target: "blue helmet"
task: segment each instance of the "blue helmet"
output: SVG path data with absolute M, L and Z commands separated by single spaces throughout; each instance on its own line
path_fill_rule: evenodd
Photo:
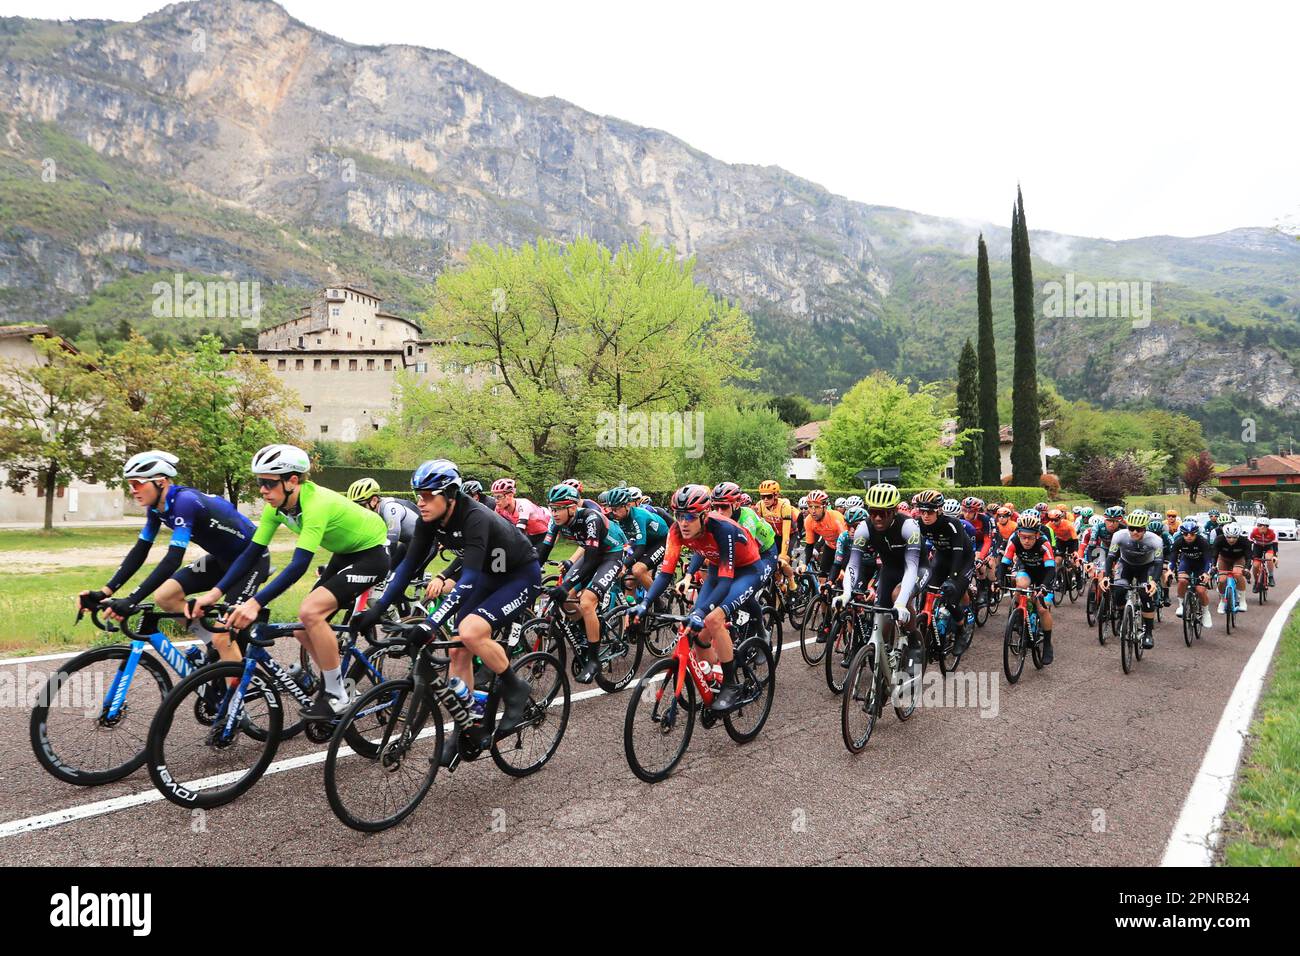
M 844 516 L 847 524 L 850 530 L 854 529 L 862 522 L 868 520 L 868 513 L 865 507 L 859 506 L 848 507 Z
M 1179 528 L 1179 533 L 1184 534 L 1197 534 L 1199 531 L 1199 526 L 1197 520 L 1189 518 L 1182 523 Z
M 423 462 L 414 472 L 411 481 L 412 489 L 418 491 L 428 491 L 436 493 L 454 493 L 461 486 L 461 477 L 457 465 L 446 458 Z

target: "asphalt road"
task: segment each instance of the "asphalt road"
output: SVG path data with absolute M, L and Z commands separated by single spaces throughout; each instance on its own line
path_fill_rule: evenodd
M 1170 613 L 1134 674 L 1122 674 L 1116 641 L 1100 647 L 1079 603 L 1057 612 L 1055 664 L 1037 672 L 1030 663 L 1017 686 L 1008 685 L 1001 671 L 1001 640 L 1007 605 L 979 632 L 961 667 L 990 692 L 971 706 L 922 708 L 904 725 L 887 710 L 864 753 L 851 756 L 841 742 L 839 701 L 825 686 L 822 670 L 805 666 L 796 648 L 787 648 L 778 667 L 776 702 L 762 735 L 749 745 L 735 745 L 720 725 L 706 731 L 697 724 L 690 749 L 673 777 L 652 787 L 637 780 L 626 765 L 621 737 L 628 692 L 575 701 L 564 742 L 550 764 L 532 778 L 508 779 L 486 758 L 439 775 L 430 795 L 406 822 L 383 834 L 361 835 L 339 824 L 325 800 L 321 763 L 271 774 L 235 804 L 196 815 L 161 800 L 0 838 L 0 864 L 630 864 L 706 863 L 1156 865 L 1239 673 L 1281 600 L 1300 582 L 1293 544 L 1286 544 L 1270 604 L 1252 608 L 1229 638 L 1220 618 L 1196 647 L 1184 647 L 1180 624 Z M 87 789 L 67 786 L 46 775 L 29 752 L 27 709 L 11 703 L 0 709 L 0 830 L 8 822 L 130 794 L 153 794 L 144 770 L 117 784 Z M 324 750 L 299 738 L 281 747 L 277 759 Z

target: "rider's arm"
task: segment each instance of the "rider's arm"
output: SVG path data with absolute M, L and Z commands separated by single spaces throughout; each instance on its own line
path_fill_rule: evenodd
M 581 536 L 578 540 L 582 553 L 581 561 L 573 565 L 560 581 L 559 585 L 571 591 L 579 581 L 588 581 L 598 568 L 603 558 L 602 548 L 604 533 L 599 514 L 588 508 L 583 518 L 584 523 L 580 530 Z
M 898 609 L 905 608 L 911 598 L 918 576 L 921 548 L 921 529 L 915 520 L 910 518 L 904 521 L 903 532 L 907 545 L 904 556 L 905 562 L 905 571 L 899 586 L 899 595 L 893 606 Z
M 665 555 L 662 563 L 643 602 L 648 606 L 653 606 L 653 602 L 664 592 L 671 583 L 680 555 L 682 544 L 680 535 L 675 526 L 670 530 L 666 544 Z
M 539 564 L 544 564 L 548 559 L 556 542 L 558 534 L 558 527 L 552 517 L 544 538 L 536 547 Z
M 106 591 L 115 592 L 137 572 L 146 560 L 161 524 L 159 517 L 151 509 L 146 516 L 146 523 L 132 548 L 125 557 L 121 565 L 105 585 Z
M 214 588 L 224 594 L 249 571 L 268 551 L 267 545 L 256 542 L 256 537 L 244 549 L 232 564 L 225 574 Z
M 1044 554 L 1043 566 L 1044 570 L 1044 577 L 1041 586 L 1046 592 L 1052 591 L 1054 585 L 1057 572 L 1057 568 L 1054 551 L 1049 542 L 1044 541 L 1042 546 Z

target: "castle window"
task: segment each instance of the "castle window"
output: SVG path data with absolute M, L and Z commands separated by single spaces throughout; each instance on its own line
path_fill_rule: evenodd
M 313 360 L 313 370 L 321 370 L 323 363 L 321 359 L 318 358 Z
M 349 359 L 349 370 L 357 370 L 358 366 L 357 359 Z
M 388 371 L 392 370 L 392 358 L 384 358 L 384 370 Z
M 287 366 L 287 360 L 282 358 L 277 360 L 277 370 L 285 370 Z
M 312 410 L 312 405 L 303 405 L 303 413 L 310 413 Z
M 375 360 L 372 358 L 367 358 L 367 370 L 373 370 L 375 366 Z
M 304 367 L 304 360 L 300 358 L 295 360 L 295 370 L 302 370 Z
M 338 370 L 340 367 L 340 361 L 337 357 L 331 360 L 331 370 Z

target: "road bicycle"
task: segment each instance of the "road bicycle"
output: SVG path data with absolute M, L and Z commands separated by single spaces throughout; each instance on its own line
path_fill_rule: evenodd
M 1119 637 L 1122 669 L 1125 674 L 1131 673 L 1137 662 L 1141 660 L 1144 652 L 1143 641 L 1143 630 L 1139 588 L 1147 588 L 1147 585 L 1129 584 L 1127 588 L 1128 594 L 1120 612 Z M 1158 601 L 1158 594 L 1153 598 Z
M 162 631 L 161 621 L 185 618 L 183 613 L 159 611 L 153 604 L 138 604 L 120 624 L 106 623 L 99 618 L 98 597 L 82 597 L 76 620 L 80 622 L 88 610 L 95 626 L 106 633 L 120 631 L 131 643 L 95 647 L 67 661 L 46 682 L 30 715 L 30 742 L 38 762 L 54 777 L 68 783 L 85 786 L 120 781 L 145 763 L 148 728 L 173 685 L 169 670 L 182 680 L 216 655 L 198 643 L 182 652 Z M 139 625 L 133 628 L 131 619 L 141 614 Z M 157 656 L 145 652 L 151 647 Z
M 756 738 L 770 714 L 775 690 L 775 664 L 769 644 L 751 633 L 753 624 L 738 612 L 735 626 L 731 626 L 737 677 L 741 690 L 737 707 L 719 716 L 709 708 L 721 686 L 721 673 L 695 654 L 698 636 L 683 616 L 672 616 L 679 639 L 672 656 L 650 666 L 629 697 L 624 726 L 624 751 L 630 768 L 639 779 L 651 784 L 665 779 L 680 762 L 690 742 L 697 717 L 706 730 L 721 720 L 731 738 L 741 744 Z
M 868 643 L 874 628 L 874 616 L 861 610 L 864 598 L 856 594 L 850 602 L 836 606 L 833 611 L 834 616 L 827 645 L 829 649 L 824 658 L 826 684 L 834 694 L 841 694 L 846 684 L 849 668 L 858 651 Z
M 1229 572 L 1226 580 L 1223 598 L 1225 609 L 1224 617 L 1225 621 L 1225 634 L 1231 634 L 1236 625 L 1236 620 L 1239 606 L 1238 587 L 1235 575 Z
M 652 633 L 657 625 L 648 621 L 644 628 L 630 632 L 625 620 L 632 608 L 620 603 L 599 615 L 600 639 L 597 645 L 600 667 L 595 676 L 596 684 L 608 693 L 614 693 L 628 686 L 635 677 L 644 650 L 643 633 Z M 582 672 L 590 647 L 582 618 L 570 619 L 561 606 L 548 603 L 541 614 L 523 623 L 520 645 L 532 651 L 541 651 L 554 655 L 562 667 L 567 664 L 574 679 Z
M 1003 658 L 1004 672 L 1010 684 L 1017 683 L 1023 671 L 1026 657 L 1032 658 L 1035 669 L 1043 668 L 1044 639 L 1036 601 L 1031 599 L 1047 593 L 1041 586 L 1032 586 L 1028 588 L 1010 586 L 1005 589 L 1008 594 L 1014 595 L 1013 603 L 1004 634 Z
M 1195 581 L 1189 581 L 1187 590 L 1182 600 L 1182 619 L 1183 633 L 1186 646 L 1191 647 L 1195 640 L 1199 640 L 1202 635 L 1202 606 L 1197 588 L 1205 582 L 1206 576 L 1201 574 Z
M 810 600 L 800 627 L 800 648 L 804 661 L 810 666 L 818 666 L 826 655 L 832 621 L 831 604 L 832 598 L 831 589 L 818 584 L 816 593 Z
M 942 674 L 946 675 L 955 670 L 971 639 L 971 627 L 965 611 L 959 606 L 955 610 L 940 600 L 941 588 L 927 584 L 925 604 L 917 617 L 917 628 L 920 633 L 927 661 L 938 662 Z
M 310 705 L 322 681 L 303 648 L 299 664 L 287 668 L 267 651 L 278 641 L 303 628 L 300 622 L 268 623 L 269 610 L 263 610 L 261 617 L 249 630 L 247 651 L 242 661 L 212 663 L 186 677 L 165 699 L 149 729 L 146 764 L 152 781 L 163 797 L 182 807 L 208 809 L 230 803 L 255 785 L 271 763 L 281 742 L 301 732 L 315 744 L 331 739 L 334 721 L 304 721 L 298 713 L 286 718 L 287 697 L 303 708 Z M 348 625 L 329 625 L 339 639 L 341 667 L 349 693 L 384 682 L 387 653 L 381 648 L 359 649 Z M 208 626 L 216 632 L 226 629 L 214 621 Z M 219 605 L 213 611 L 222 613 L 229 608 Z
M 976 595 L 972 600 L 975 611 L 976 625 L 981 627 L 986 623 L 990 616 L 998 612 L 1003 595 L 1001 586 L 995 573 L 992 579 L 977 580 Z M 996 567 L 997 557 L 990 556 L 987 560 L 990 567 Z
M 512 659 L 509 666 L 530 689 L 521 723 L 503 734 L 498 728 L 498 709 L 501 703 L 500 681 L 493 681 L 481 714 L 455 694 L 443 676 L 450 660 L 437 652 L 465 646 L 457 639 L 423 642 L 425 634 L 411 623 L 385 627 L 385 636 L 374 643 L 392 656 L 414 658 L 409 676 L 383 682 L 360 695 L 338 722 L 329 743 L 324 766 L 325 792 L 333 813 L 348 827 L 366 833 L 392 828 L 412 813 L 426 796 L 438 774 L 445 733 L 457 734 L 457 750 L 448 767 L 448 773 L 488 752 L 499 769 L 513 778 L 536 773 L 550 761 L 563 739 L 570 712 L 570 686 L 562 663 L 552 654 L 534 650 Z M 444 708 L 452 722 L 445 724 Z
M 901 721 L 907 721 L 915 711 L 920 690 L 919 683 L 924 667 L 924 652 L 919 635 L 905 632 L 905 644 L 900 646 L 897 636 L 897 610 L 892 607 L 853 601 L 855 609 L 875 616 L 871 636 L 865 646 L 859 648 L 849 667 L 841 700 L 841 732 L 846 748 L 852 753 L 859 753 L 866 747 L 887 699 L 892 701 L 896 717 Z

